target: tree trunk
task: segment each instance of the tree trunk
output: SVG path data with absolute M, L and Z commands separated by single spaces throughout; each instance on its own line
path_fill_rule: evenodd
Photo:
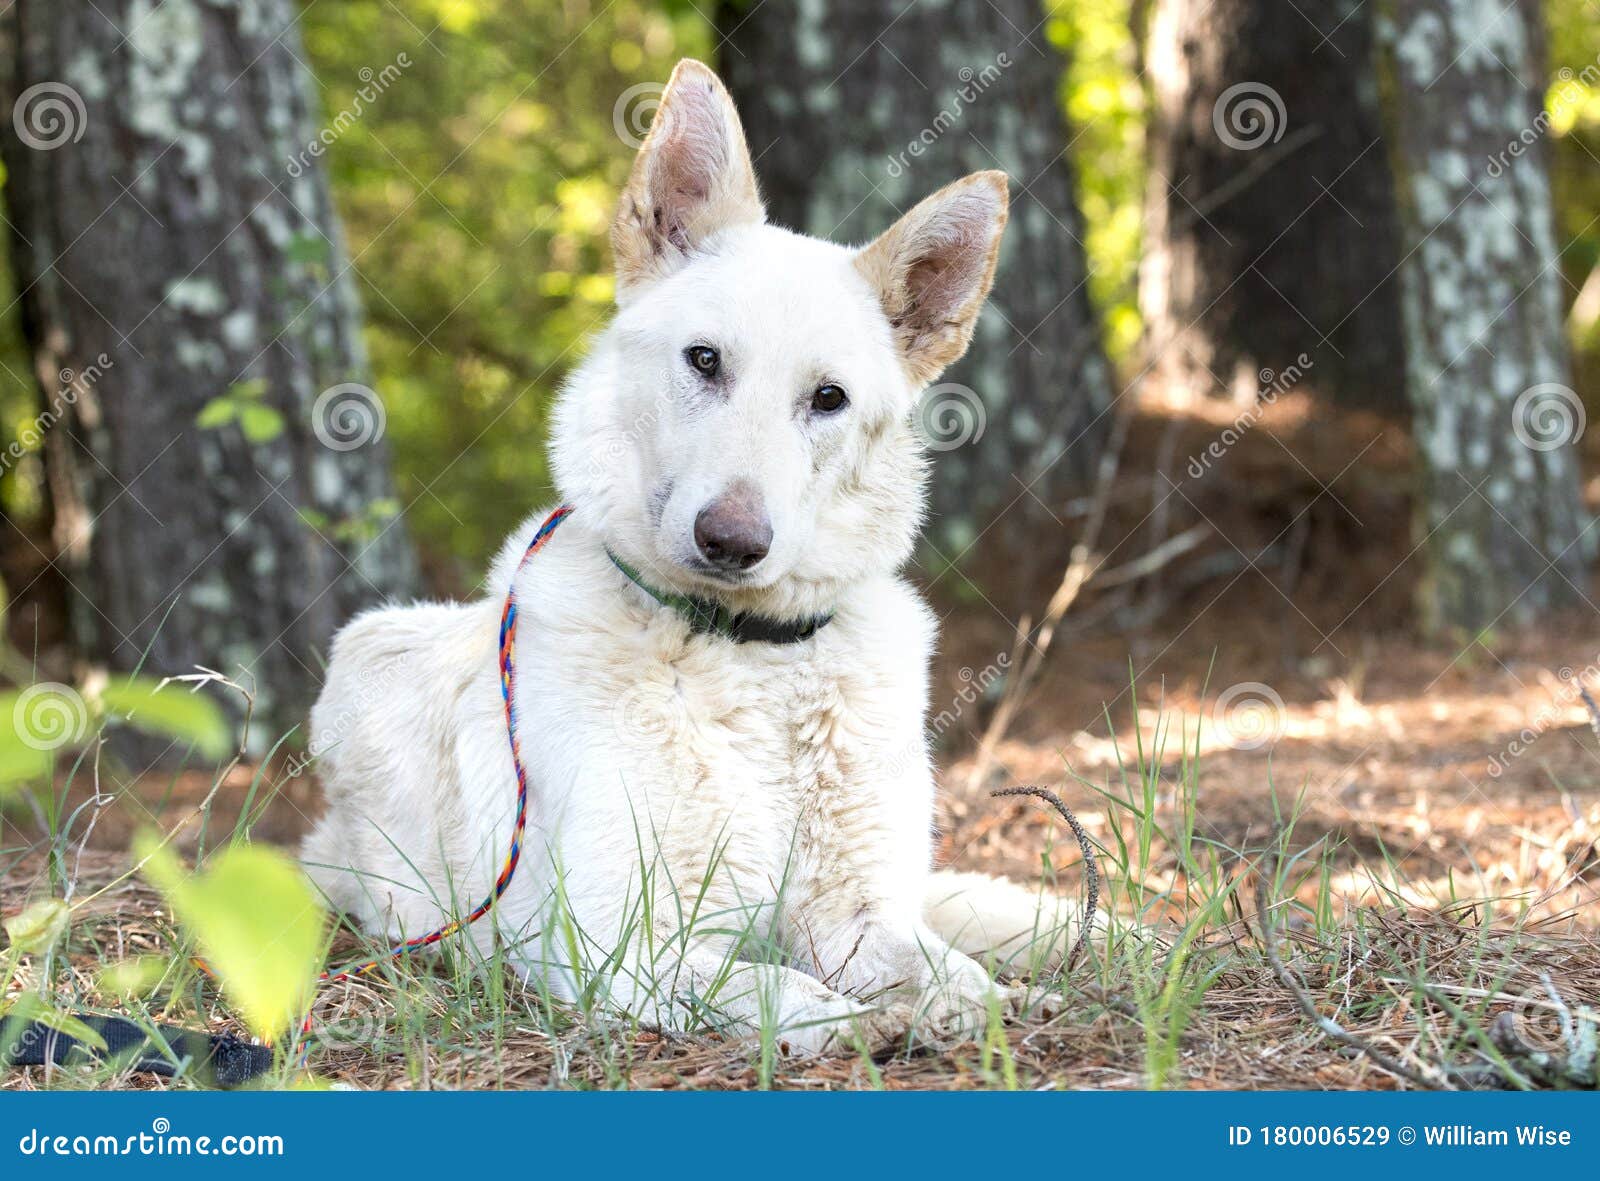
M 1477 631 L 1504 622 L 1521 622 L 1586 595 L 1586 531 L 1574 442 L 1583 429 L 1583 409 L 1569 382 L 1547 161 L 1536 135 L 1544 74 L 1538 9 L 1456 0 L 1382 0 L 1379 18 L 1381 64 L 1405 260 L 1400 269 L 1409 395 L 1414 409 L 1420 485 L 1416 529 L 1427 563 L 1421 603 L 1425 622 L 1434 629 Z
M 967 356 L 929 391 L 920 413 L 935 456 L 933 545 L 953 561 L 981 537 L 1024 565 L 1039 559 L 1056 566 L 1074 538 L 1051 515 L 1093 473 L 1104 437 L 1113 381 L 1088 294 L 1082 229 L 1059 94 L 1063 63 L 1043 37 L 1042 10 L 1033 0 L 907 5 L 897 0 L 768 0 L 754 12 L 744 3 L 723 3 L 719 24 L 726 37 L 720 64 L 745 123 L 771 221 L 840 240 L 868 241 L 927 193 L 968 172 L 999 167 L 1010 174 L 1012 205 L 995 286 Z
M 1313 361 L 1301 388 L 1341 405 L 1404 411 L 1403 350 L 1394 270 L 1399 261 L 1391 179 L 1381 133 L 1369 7 L 1359 0 L 1296 5 L 1279 0 L 1155 0 L 1145 59 L 1153 91 L 1146 243 L 1140 293 L 1154 378 L 1193 396 L 1224 393 L 1249 401 L 1265 383 L 1260 371 L 1283 372 L 1303 352 Z
M 325 180 L 314 156 L 301 155 L 318 132 L 291 0 L 98 0 L 95 5 L 19 0 L 0 16 L 0 132 L 17 275 L 43 403 L 41 419 L 59 565 L 71 580 L 77 651 L 95 665 L 145 671 L 180 674 L 200 663 L 254 682 L 258 744 L 299 723 L 320 679 L 319 658 L 335 628 L 361 605 L 411 589 L 415 571 L 387 474 L 381 406 L 367 388 L 357 298 Z

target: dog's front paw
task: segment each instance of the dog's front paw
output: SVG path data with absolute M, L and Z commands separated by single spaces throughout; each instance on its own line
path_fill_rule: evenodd
M 786 1057 L 799 1058 L 855 1055 L 863 1051 L 873 1054 L 905 1043 L 915 1015 L 910 1005 L 898 1004 L 879 1008 L 862 1005 L 845 1014 L 786 1027 L 777 1034 L 775 1041 L 778 1052 Z
M 1003 989 L 1001 994 L 1005 1007 L 1005 1015 L 1008 1019 L 1030 1017 L 1048 1021 L 1060 1015 L 1066 1007 L 1061 992 L 1028 986 L 1011 986 Z

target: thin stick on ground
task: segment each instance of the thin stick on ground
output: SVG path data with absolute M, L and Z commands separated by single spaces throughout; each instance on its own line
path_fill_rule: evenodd
M 1454 1089 L 1448 1077 L 1435 1068 L 1425 1065 L 1422 1070 L 1414 1070 L 1349 1030 L 1320 1011 L 1311 995 L 1288 968 L 1281 954 L 1273 911 L 1276 903 L 1270 898 L 1264 874 L 1257 882 L 1257 902 L 1262 948 L 1273 974 L 1301 1011 L 1325 1036 L 1365 1056 L 1382 1069 L 1420 1088 L 1449 1090 Z
M 1085 949 L 1098 912 L 1100 889 L 1100 878 L 1096 856 L 1091 839 L 1082 824 L 1059 796 L 1048 790 L 1033 785 L 992 791 L 991 797 L 1009 797 L 1026 796 L 1041 800 L 1051 805 L 1063 818 L 1073 832 L 1082 854 L 1085 884 L 1085 900 L 1079 933 L 1068 956 L 1063 960 L 1062 975 L 1069 973 Z

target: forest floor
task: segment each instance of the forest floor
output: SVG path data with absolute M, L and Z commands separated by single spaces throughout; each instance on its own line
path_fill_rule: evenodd
M 503 1014 L 487 1024 L 472 1021 L 476 985 L 421 966 L 333 1002 L 378 1011 L 404 991 L 413 1020 L 368 1044 L 311 1054 L 319 1075 L 361 1086 L 918 1087 L 1377 1087 L 1482 1083 L 1488 1068 L 1499 1083 L 1555 1085 L 1573 1035 L 1600 1005 L 1600 748 L 1579 688 L 1600 688 L 1600 612 L 1583 607 L 1539 630 L 1493 630 L 1458 644 L 1417 642 L 1409 613 L 1417 572 L 1408 536 L 1408 458 L 1402 428 L 1364 415 L 1325 423 L 1288 395 L 1198 480 L 1185 471 L 1238 410 L 1143 406 L 1122 453 L 1162 458 L 1141 471 L 1125 459 L 1103 497 L 1070 507 L 1047 551 L 1066 557 L 1100 507 L 1104 586 L 1089 578 L 1028 683 L 1011 610 L 1039 612 L 1061 571 L 1047 571 L 1008 608 L 957 573 L 927 578 L 945 623 L 931 706 L 941 749 L 940 857 L 949 864 L 1082 890 L 1082 861 L 1071 835 L 1048 808 L 987 795 L 1009 784 L 1041 784 L 1062 794 L 1098 846 L 1114 935 L 1056 984 L 1064 1009 L 943 1050 L 774 1064 L 710 1039 L 666 1040 L 644 1029 L 612 1030 L 597 1041 L 574 1025 Z M 77 869 L 88 884 L 114 875 L 135 829 L 178 814 L 211 786 L 196 776 L 120 783 Z M 136 880 L 100 898 L 70 957 L 79 997 L 95 1001 L 94 967 L 110 954 L 169 945 L 157 898 Z M 311 775 L 287 779 L 253 825 L 255 837 L 290 845 L 320 807 Z M 42 888 L 42 857 L 9 855 L 0 906 L 7 915 Z M 206 823 L 231 831 L 249 775 L 220 791 Z M 168 1008 L 227 1025 L 221 1006 L 197 984 Z M 26 813 L 11 812 L 0 851 L 37 841 Z M 0 1086 L 72 1083 L 32 1069 L 8 1073 Z M 979 690 L 1008 664 L 1015 701 Z M 1349 1032 L 1344 1042 L 1312 1024 L 1307 1008 Z M 997 714 L 1011 722 L 980 756 Z M 1530 1046 L 1556 1052 L 1542 1067 L 1524 1054 Z

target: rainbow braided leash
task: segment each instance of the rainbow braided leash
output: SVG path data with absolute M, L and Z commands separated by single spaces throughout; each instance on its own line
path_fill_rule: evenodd
M 471 912 L 424 935 L 396 945 L 384 955 L 335 973 L 325 972 L 318 978 L 321 983 L 334 983 L 359 977 L 408 952 L 432 945 L 456 934 L 489 912 L 509 886 L 519 863 L 526 824 L 528 788 L 528 778 L 520 750 L 514 690 L 517 619 L 516 583 L 526 565 L 573 510 L 572 506 L 562 506 L 550 514 L 535 533 L 511 578 L 502 614 L 499 632 L 499 667 L 507 730 L 517 785 L 517 804 L 513 834 L 505 862 L 488 896 Z M 308 1037 L 312 1028 L 312 1017 L 309 1012 L 301 1028 L 302 1039 Z M 307 1045 L 302 1051 L 302 1066 L 310 1050 Z

